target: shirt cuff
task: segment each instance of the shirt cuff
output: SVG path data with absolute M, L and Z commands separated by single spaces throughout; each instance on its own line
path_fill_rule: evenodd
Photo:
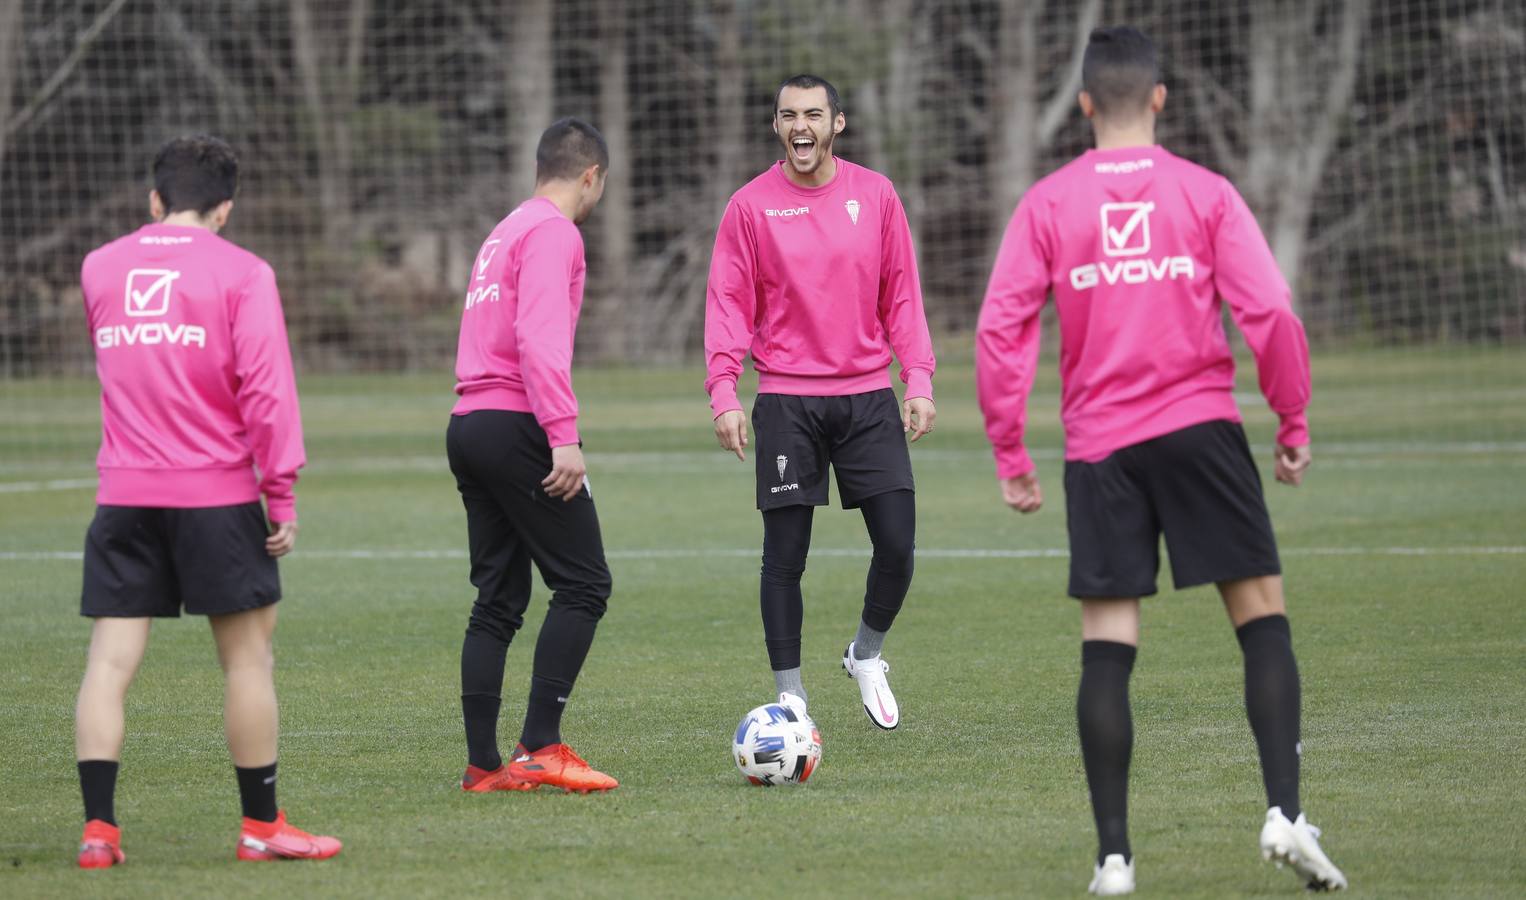
M 548 445 L 552 448 L 569 445 L 575 445 L 580 443 L 575 416 L 570 416 L 539 423 L 546 434 L 548 439 Z
M 283 523 L 296 521 L 295 498 L 291 494 L 283 497 L 266 497 L 267 517 L 271 523 Z
M 1003 480 L 1029 474 L 1034 470 L 1035 466 L 1025 447 L 1019 445 L 1015 447 L 1003 448 L 996 448 L 995 452 L 998 478 Z
M 742 411 L 742 406 L 737 395 L 736 382 L 730 378 L 716 382 L 712 387 L 710 405 L 712 413 L 712 418 L 718 418 L 721 414 L 734 410 Z
M 1301 412 L 1281 416 L 1276 440 L 1279 445 L 1290 447 L 1307 446 L 1310 442 L 1306 413 Z
M 932 375 L 923 369 L 912 369 L 903 372 L 902 377 L 907 387 L 903 399 L 920 398 L 933 400 Z

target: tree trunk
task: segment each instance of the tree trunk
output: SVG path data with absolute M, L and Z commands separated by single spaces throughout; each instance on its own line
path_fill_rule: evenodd
M 8 146 L 6 124 L 10 118 L 16 84 L 21 76 L 23 58 L 21 36 L 23 24 L 23 0 L 0 0 L 0 176 L 3 176 Z M 0 190 L 0 222 L 4 222 L 4 193 Z
M 604 9 L 599 21 L 602 34 L 600 45 L 599 120 L 597 124 L 606 140 L 610 155 L 610 166 L 599 214 L 602 241 L 599 280 L 602 285 L 602 314 L 597 317 L 599 325 L 600 356 L 608 358 L 620 354 L 628 331 L 628 324 L 634 315 L 632 267 L 634 252 L 634 199 L 632 194 L 634 157 L 631 143 L 628 80 L 627 10 L 624 4 L 614 4 Z
M 315 19 L 312 0 L 290 0 L 290 22 L 293 56 L 302 100 L 314 139 L 316 154 L 317 201 L 323 217 L 324 246 L 345 256 L 354 248 L 352 185 L 354 167 L 352 125 L 360 83 L 369 0 L 351 0 L 346 17 L 342 69 L 327 74 L 323 62 L 326 49 L 323 24 Z
M 517 0 L 511 6 L 509 46 L 502 57 L 508 105 L 507 110 L 508 152 L 510 196 L 516 198 L 528 197 L 533 191 L 535 179 L 535 158 L 539 136 L 551 123 L 554 112 L 555 80 L 552 53 L 553 27 L 553 3 L 549 0 Z

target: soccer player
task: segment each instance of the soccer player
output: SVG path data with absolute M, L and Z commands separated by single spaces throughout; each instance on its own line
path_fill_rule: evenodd
M 744 461 L 749 436 L 736 385 L 749 350 L 759 379 L 755 408 L 757 504 L 764 522 L 760 601 L 768 656 L 782 700 L 804 711 L 807 695 L 801 679 L 802 579 L 810 541 L 813 508 L 828 503 L 827 466 L 834 468 L 843 508 L 860 508 L 873 545 L 861 620 L 842 665 L 857 682 L 865 712 L 883 730 L 900 725 L 899 707 L 889 686 L 880 648 L 910 588 L 915 528 L 914 484 L 905 434 L 914 442 L 933 429 L 932 377 L 935 364 L 905 211 L 889 179 L 833 155 L 833 141 L 846 124 L 835 87 L 822 78 L 802 74 L 786 80 L 777 91 L 773 128 L 786 157 L 733 194 L 720 222 L 709 276 L 705 331 L 709 393 L 717 441 Z M 894 350 L 906 396 L 899 408 L 886 371 Z
M 478 589 L 461 652 L 462 705 L 469 761 L 461 786 L 468 792 L 535 789 L 544 784 L 582 793 L 613 789 L 619 782 L 590 766 L 561 739 L 560 720 L 612 590 L 598 520 L 588 483 L 577 426 L 578 406 L 570 381 L 574 336 L 587 274 L 580 228 L 602 196 L 609 163 L 607 144 L 593 125 L 571 117 L 553 123 L 539 139 L 535 193 L 499 222 L 481 246 L 470 275 L 458 346 L 456 402 L 446 434 L 447 456 L 466 510 L 472 583 Z M 496 734 L 507 648 L 520 628 L 530 596 L 532 559 L 553 594 L 536 645 L 527 709 L 519 743 L 507 765 L 500 758 Z
M 1155 146 L 1154 125 L 1167 97 L 1154 44 L 1132 27 L 1093 30 L 1084 57 L 1080 109 L 1092 122 L 1098 146 L 1031 187 L 1014 213 L 998 252 L 979 320 L 977 343 L 978 392 L 1005 502 L 1024 514 L 1038 510 L 1044 498 L 1024 441 L 1025 407 L 1037 361 L 1041 309 L 1052 290 L 1060 318 L 1066 502 L 1071 555 L 1069 593 L 1082 603 L 1082 669 L 1077 706 L 1080 738 L 1100 844 L 1091 892 L 1116 895 L 1134 890 L 1134 869 L 1126 828 L 1126 789 L 1133 734 L 1127 689 L 1139 638 L 1140 597 L 1155 594 L 1159 536 L 1164 532 L 1176 588 L 1215 583 L 1244 653 L 1245 702 L 1259 751 L 1269 805 L 1259 840 L 1264 857 L 1291 864 L 1311 888 L 1340 889 L 1347 881 L 1320 849 L 1317 830 L 1305 820 L 1298 795 L 1300 693 L 1274 536 L 1233 394 L 1235 365 L 1220 321 L 1223 298 L 1256 358 L 1262 392 L 1280 420 L 1275 452 L 1276 478 L 1298 486 L 1311 460 L 1305 412 L 1311 389 L 1306 338 L 1274 259 L 1249 209 L 1226 179 Z
M 124 697 L 144 655 L 152 619 L 189 613 L 208 616 L 225 680 L 224 723 L 244 812 L 235 856 L 240 860 L 325 859 L 341 851 L 340 840 L 295 829 L 277 807 L 275 791 L 278 730 L 272 640 L 280 591 L 276 559 L 292 550 L 298 533 L 293 487 L 305 459 L 293 368 L 275 275 L 267 262 L 216 235 L 229 218 L 238 181 L 238 158 L 226 142 L 204 135 L 172 139 L 153 162 L 152 223 L 93 251 L 82 265 L 82 287 L 101 388 L 102 434 L 97 509 L 85 540 L 82 614 L 94 619 L 87 663 L 77 702 L 76 748 L 86 821 L 78 862 L 83 868 L 105 868 L 124 861 L 113 798 L 124 737 Z

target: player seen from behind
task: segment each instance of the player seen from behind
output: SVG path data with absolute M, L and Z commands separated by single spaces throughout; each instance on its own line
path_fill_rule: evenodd
M 208 616 L 225 679 L 224 724 L 242 801 L 243 819 L 235 855 L 241 860 L 324 859 L 340 852 L 340 840 L 306 833 L 288 824 L 275 796 L 278 725 L 272 641 L 280 590 L 276 559 L 292 550 L 298 533 L 293 486 L 305 461 L 297 393 L 281 303 L 273 271 L 265 261 L 216 235 L 229 219 L 238 182 L 238 160 L 229 145 L 211 136 L 172 139 L 153 163 L 152 224 L 94 250 L 83 263 L 82 286 L 101 389 L 102 437 L 96 514 L 86 536 L 81 614 L 94 619 L 86 669 L 76 705 L 76 752 L 87 821 L 78 859 L 81 868 L 105 868 L 124 861 L 113 797 L 125 731 L 124 697 L 142 661 L 152 619 L 189 613 Z
M 1311 392 L 1307 345 L 1286 284 L 1248 207 L 1226 179 L 1155 146 L 1154 125 L 1166 99 L 1155 46 L 1137 29 L 1096 29 L 1085 52 L 1080 107 L 1093 124 L 1097 147 L 1031 187 L 1014 213 L 995 261 L 977 330 L 977 386 L 1005 502 L 1025 514 L 1040 509 L 1042 492 L 1024 441 L 1026 403 L 1037 363 L 1041 309 L 1052 291 L 1060 321 L 1066 503 L 1071 555 L 1069 593 L 1082 601 L 1082 670 L 1077 705 L 1080 740 L 1100 841 L 1090 891 L 1120 895 L 1134 888 L 1134 865 L 1126 829 L 1127 775 L 1133 740 L 1128 688 L 1139 636 L 1139 597 L 1155 594 L 1159 536 L 1164 533 L 1176 588 L 1215 583 L 1243 651 L 1245 703 L 1260 754 L 1268 805 L 1259 839 L 1264 857 L 1289 864 L 1312 889 L 1342 889 L 1347 881 L 1322 851 L 1299 800 L 1300 693 L 1274 535 L 1234 398 L 1234 361 L 1220 321 L 1223 298 L 1256 358 L 1261 390 L 1280 421 L 1274 458 L 1277 480 L 1297 486 L 1311 461 L 1305 411 Z
M 611 581 L 581 449 L 571 374 L 574 337 L 587 274 L 580 228 L 602 196 L 609 164 L 606 142 L 593 126 L 572 117 L 553 123 L 539 139 L 535 193 L 500 222 L 482 244 L 472 268 L 461 323 L 456 370 L 458 395 L 446 434 L 447 455 L 466 511 L 472 583 L 478 590 L 461 650 L 462 705 L 469 760 L 461 786 L 465 791 L 530 790 L 543 784 L 583 793 L 616 788 L 617 780 L 593 769 L 561 739 L 560 720 L 611 594 Z M 553 594 L 536 643 L 527 709 L 519 743 L 507 765 L 500 758 L 496 734 L 507 649 L 520 628 L 530 598 L 532 560 Z

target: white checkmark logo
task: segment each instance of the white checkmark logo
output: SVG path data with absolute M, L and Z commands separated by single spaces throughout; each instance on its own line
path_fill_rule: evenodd
M 1148 218 L 1154 207 L 1153 202 L 1105 203 L 1100 207 L 1104 238 L 1104 252 L 1110 256 L 1130 256 L 1148 253 L 1150 245 Z M 1114 214 L 1129 214 L 1120 228 L 1113 226 Z M 1138 231 L 1138 242 L 1131 244 L 1131 240 Z
M 180 271 L 157 269 L 132 269 L 127 276 L 125 294 L 127 315 L 136 317 L 163 316 L 168 310 L 173 281 L 182 275 Z
M 495 239 L 486 241 L 479 255 L 476 273 L 476 279 L 481 280 L 485 277 L 486 271 L 494 256 L 500 240 Z

